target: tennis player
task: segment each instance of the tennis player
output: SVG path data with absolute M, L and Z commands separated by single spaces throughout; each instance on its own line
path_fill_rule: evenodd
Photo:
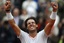
M 50 16 L 50 20 L 48 24 L 47 24 L 43 30 L 38 33 L 37 34 L 37 30 L 38 24 L 37 26 L 36 19 L 33 17 L 29 17 L 31 18 L 26 19 L 25 24 L 27 30 L 28 28 L 29 33 L 23 32 L 25 31 L 20 30 L 20 28 L 15 24 L 14 19 L 10 11 L 11 7 L 11 2 L 10 1 L 6 1 L 5 6 L 4 4 L 4 9 L 5 9 L 8 20 L 9 23 L 13 29 L 19 39 L 20 39 L 21 43 L 47 43 L 47 39 L 51 32 L 52 27 L 54 24 L 56 17 L 58 8 L 58 4 L 54 3 L 56 2 L 51 2 L 51 5 L 53 9 L 51 15 Z

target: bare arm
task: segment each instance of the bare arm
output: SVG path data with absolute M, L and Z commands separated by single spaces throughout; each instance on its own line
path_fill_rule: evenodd
M 49 35 L 51 31 L 53 25 L 55 21 L 55 20 L 50 19 L 49 23 L 46 25 L 44 29 L 46 34 Z
M 11 6 L 11 2 L 10 1 L 6 1 L 5 5 L 4 6 L 5 12 L 6 10 L 6 15 L 9 15 L 7 16 L 8 20 L 8 21 L 11 26 L 15 32 L 18 37 L 20 34 L 20 29 L 15 23 L 13 19 L 13 16 L 9 16 L 13 14 L 10 13 Z
M 15 23 L 13 19 L 12 20 L 8 20 L 9 23 L 15 32 L 18 37 L 20 34 L 20 29 Z
M 55 19 L 51 19 L 51 17 L 49 23 L 45 26 L 44 30 L 47 35 L 49 35 L 51 31 L 53 24 L 54 26 Z M 53 9 L 53 13 L 57 12 L 58 8 L 58 4 L 57 6 L 53 1 L 51 4 L 51 5 Z M 52 15 L 52 14 L 51 13 L 51 15 Z M 56 18 L 56 17 L 55 16 L 55 18 Z

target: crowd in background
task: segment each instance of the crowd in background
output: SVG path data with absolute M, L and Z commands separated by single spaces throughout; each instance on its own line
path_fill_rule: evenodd
M 55 2 L 59 4 L 58 5 L 59 7 L 57 12 L 58 12 L 56 16 L 56 20 L 54 26 L 52 28 L 50 36 L 48 39 L 48 43 L 64 43 L 64 0 L 10 0 L 11 2 L 11 12 L 14 17 L 14 20 L 16 24 L 20 27 L 20 29 L 26 32 L 28 32 L 28 31 L 25 26 L 24 23 L 25 20 L 29 17 L 35 17 L 37 19 L 38 27 L 38 32 L 44 29 L 44 28 L 49 21 L 49 17 L 52 11 L 52 8 L 50 4 L 51 2 Z M 4 10 L 4 6 L 3 8 L 4 4 L 7 0 L 0 0 L 0 43 L 21 43 L 19 39 L 17 37 L 11 26 L 8 24 L 8 20 L 6 16 L 6 14 Z

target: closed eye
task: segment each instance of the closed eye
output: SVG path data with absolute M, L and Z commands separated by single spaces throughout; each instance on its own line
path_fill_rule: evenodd
M 30 23 L 34 24 L 36 22 L 30 22 L 26 24 L 32 24 Z

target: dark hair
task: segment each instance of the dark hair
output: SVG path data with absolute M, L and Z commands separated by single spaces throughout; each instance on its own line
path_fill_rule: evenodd
M 25 20 L 25 25 L 27 28 L 27 21 L 31 19 L 33 19 L 37 25 L 37 21 L 35 17 L 30 17 Z

